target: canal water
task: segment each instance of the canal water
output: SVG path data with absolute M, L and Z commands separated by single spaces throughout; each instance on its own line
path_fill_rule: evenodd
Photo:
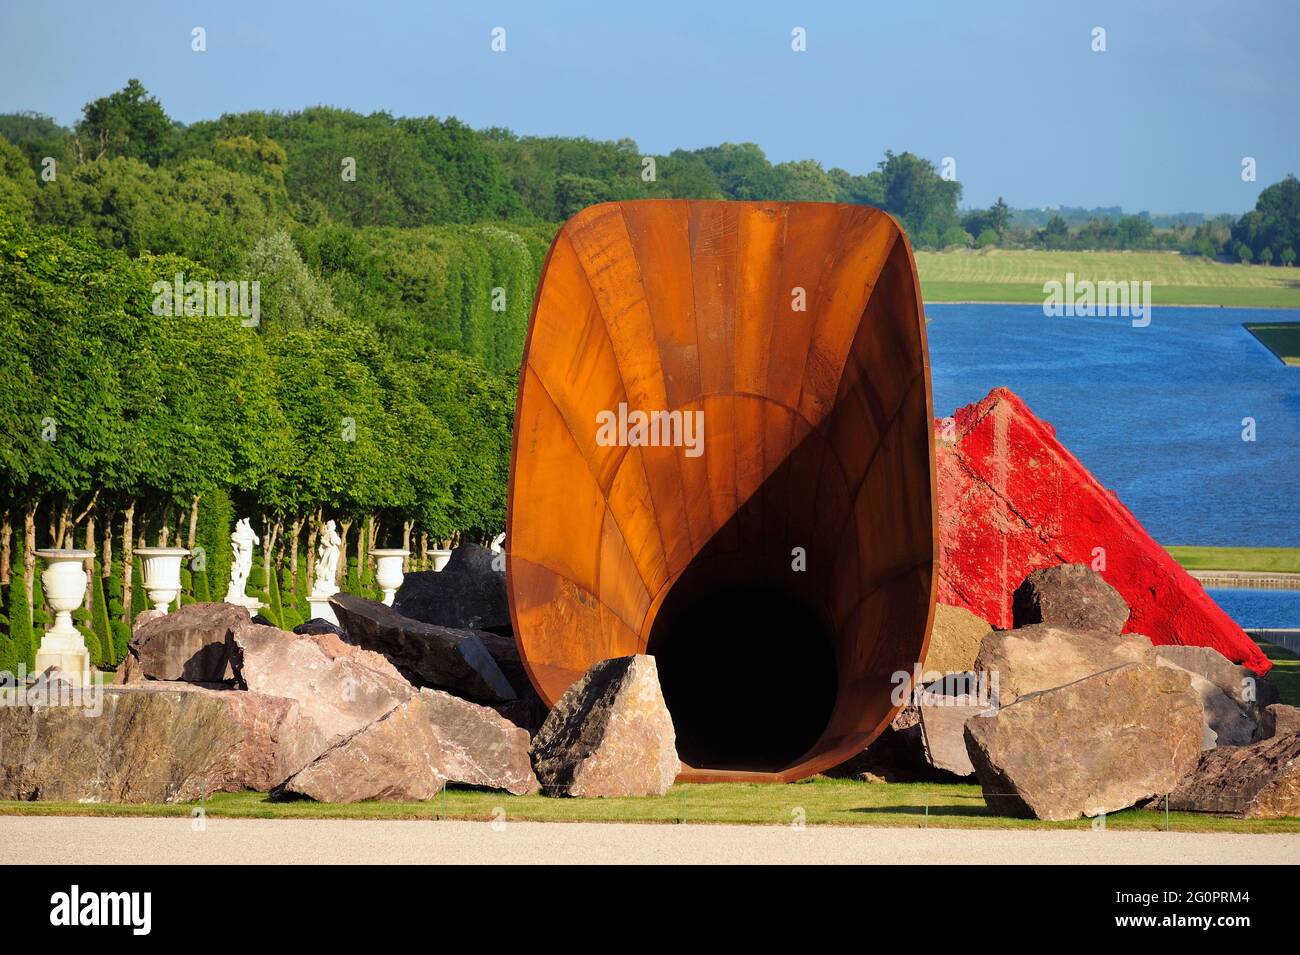
M 1135 328 L 1127 317 L 1045 317 L 1040 305 L 926 305 L 936 417 L 982 398 L 993 386 L 1007 386 L 1021 396 L 1035 414 L 1052 423 L 1061 441 L 1130 508 L 1156 539 L 1165 544 L 1300 547 L 1300 522 L 1294 517 L 1300 498 L 1300 368 L 1285 366 L 1244 327 L 1244 322 L 1295 321 L 1291 310 L 1155 307 L 1148 326 Z M 1300 591 L 1216 590 L 1210 592 L 1242 626 L 1300 627 Z

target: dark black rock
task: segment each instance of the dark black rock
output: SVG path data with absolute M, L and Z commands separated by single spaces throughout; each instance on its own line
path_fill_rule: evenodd
M 313 618 L 293 628 L 293 633 L 303 635 L 334 634 L 346 641 L 347 635 L 343 628 L 326 620 L 319 618 Z
M 393 609 L 407 617 L 439 626 L 463 629 L 509 631 L 510 619 L 504 572 L 495 568 L 500 558 L 489 550 L 471 543 L 466 543 L 453 550 L 447 565 L 439 572 L 428 571 L 408 573 L 394 600 Z

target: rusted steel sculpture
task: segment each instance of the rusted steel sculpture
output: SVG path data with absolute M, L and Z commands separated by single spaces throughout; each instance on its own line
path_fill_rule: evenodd
M 687 780 L 789 781 L 827 769 L 864 748 L 896 715 L 900 673 L 910 674 L 927 646 L 934 602 L 935 498 L 930 380 L 919 286 L 908 241 L 890 216 L 866 207 L 828 204 L 653 200 L 604 204 L 586 209 L 564 224 L 549 252 L 534 307 L 519 385 L 508 509 L 508 592 L 518 647 L 538 691 L 549 705 L 596 660 L 637 653 L 655 654 Z

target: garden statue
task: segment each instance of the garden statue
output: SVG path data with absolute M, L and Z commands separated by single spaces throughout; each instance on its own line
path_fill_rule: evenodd
M 323 526 L 318 547 L 318 559 L 315 570 L 315 579 L 312 591 L 313 596 L 329 596 L 339 591 L 336 584 L 337 568 L 342 540 L 337 531 L 335 521 L 329 520 Z
M 338 562 L 342 540 L 336 529 L 335 521 L 329 519 L 322 528 L 318 549 L 318 557 L 315 569 L 315 577 L 309 600 L 312 618 L 324 620 L 337 626 L 338 620 L 329 602 L 329 598 L 338 592 L 339 588 L 336 583 Z
M 232 549 L 231 577 L 225 598 L 225 602 L 248 608 L 251 617 L 261 606 L 260 601 L 248 596 L 246 592 L 247 581 L 251 572 L 254 546 L 260 544 L 260 539 L 253 530 L 247 517 L 238 521 L 231 535 Z

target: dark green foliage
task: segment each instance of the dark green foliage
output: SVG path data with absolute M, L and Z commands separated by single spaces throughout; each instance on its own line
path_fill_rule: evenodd
M 196 572 L 196 578 L 206 578 L 204 582 L 196 586 L 195 595 L 199 600 L 206 600 L 215 595 L 216 599 L 224 597 L 229 579 L 231 556 L 230 536 L 236 520 L 232 500 L 224 488 L 215 488 L 205 493 L 201 501 L 196 528 L 196 549 L 202 547 L 204 572 Z M 200 587 L 204 595 L 200 597 Z
M 154 165 L 160 160 L 173 133 L 173 125 L 156 98 L 150 96 L 138 79 L 130 79 L 124 89 L 89 103 L 83 109 L 83 119 L 77 124 L 76 136 L 79 149 L 86 159 L 121 156 L 138 159 Z
M 357 557 L 353 555 L 348 558 L 347 570 L 345 576 L 343 589 L 351 593 L 363 593 L 363 588 L 360 576 Z
M 95 630 L 90 625 L 78 625 L 78 629 L 81 634 L 87 649 L 90 661 L 92 667 L 99 668 L 106 665 L 103 650 Z
M 284 621 L 284 608 L 278 574 L 273 571 L 270 576 L 267 588 L 269 608 L 272 612 L 269 616 L 276 621 Z
M 1267 265 L 1276 259 L 1284 261 L 1284 251 L 1300 245 L 1300 180 L 1289 174 L 1283 180 L 1264 189 L 1258 198 L 1255 209 L 1242 216 L 1233 228 L 1231 240 L 1237 258 L 1246 263 L 1255 259 Z M 1242 254 L 1242 247 L 1250 251 L 1250 255 Z M 1294 262 L 1294 250 L 1290 258 Z
M 209 602 L 211 598 L 210 596 L 209 579 L 207 572 L 195 572 L 190 574 L 190 592 L 195 602 Z
M 20 664 L 26 666 L 31 644 L 31 629 L 27 620 L 27 610 L 24 595 L 21 574 L 14 574 L 6 595 L 6 615 L 8 624 L 0 635 L 0 672 L 17 673 Z
M 132 620 L 138 614 L 149 608 L 148 602 L 143 580 L 141 564 L 138 558 L 133 558 L 132 565 L 132 575 L 131 616 Z
M 119 661 L 114 648 L 107 603 L 105 597 L 102 578 L 97 562 L 95 571 L 92 576 L 92 624 L 101 650 L 103 666 L 114 666 Z
M 119 619 L 113 619 L 110 624 L 113 636 L 113 651 L 115 659 L 119 664 L 126 657 L 127 647 L 131 638 L 131 627 Z

